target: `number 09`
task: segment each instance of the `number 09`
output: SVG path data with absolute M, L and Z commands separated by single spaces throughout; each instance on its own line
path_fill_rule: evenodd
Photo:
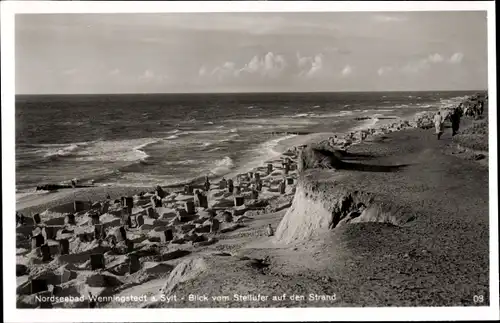
M 482 295 L 474 295 L 473 298 L 473 302 L 476 303 L 483 303 L 484 301 L 484 296 Z

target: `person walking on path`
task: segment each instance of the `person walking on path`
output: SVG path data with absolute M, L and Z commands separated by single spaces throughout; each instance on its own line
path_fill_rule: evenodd
M 437 138 L 439 140 L 443 132 L 444 124 L 444 119 L 439 110 L 436 115 L 434 117 L 434 122 Z
M 456 135 L 458 133 L 461 115 L 460 110 L 459 108 L 455 108 L 451 114 L 450 116 L 450 120 L 452 124 L 452 136 Z

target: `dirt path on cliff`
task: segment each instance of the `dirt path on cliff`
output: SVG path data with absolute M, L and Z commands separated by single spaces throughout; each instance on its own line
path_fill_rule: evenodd
M 389 134 L 352 147 L 349 152 L 372 156 L 349 162 L 378 166 L 407 165 L 398 172 L 314 170 L 309 171 L 309 176 L 319 182 L 317 190 L 325 191 L 341 189 L 374 193 L 379 203 L 390 203 L 413 214 L 415 219 L 402 226 L 396 226 L 385 223 L 356 223 L 346 225 L 306 240 L 286 245 L 277 244 L 270 238 L 265 236 L 265 228 L 269 223 L 275 228 L 287 210 L 270 214 L 258 215 L 243 228 L 225 235 L 218 244 L 192 254 L 190 258 L 203 257 L 204 269 L 196 277 L 176 286 L 172 293 L 183 295 L 229 296 L 225 300 L 190 301 L 186 298 L 174 303 L 157 302 L 153 307 L 236 307 L 359 306 L 419 306 L 488 305 L 489 283 L 489 256 L 488 169 L 477 162 L 442 153 L 452 145 L 451 135 L 446 132 L 438 142 L 432 130 L 417 129 Z M 267 299 L 241 301 L 235 294 L 268 295 Z M 342 173 L 342 182 L 333 184 L 330 178 Z M 474 295 L 482 296 L 483 301 L 480 305 L 473 302 Z M 291 294 L 302 295 L 305 299 L 290 299 Z M 324 300 L 325 295 L 335 295 L 335 300 Z M 278 298 L 285 293 L 283 301 Z

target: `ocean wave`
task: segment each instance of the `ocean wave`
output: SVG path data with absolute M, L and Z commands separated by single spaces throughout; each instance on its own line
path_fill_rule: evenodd
M 240 173 L 245 172 L 255 168 L 262 165 L 266 161 L 277 157 L 281 155 L 282 151 L 275 150 L 282 141 L 298 136 L 296 135 L 286 135 L 266 141 L 257 146 L 253 151 L 254 152 L 253 157 L 249 158 L 249 161 L 245 163 L 238 166 L 233 172 Z
M 236 141 L 231 138 L 224 138 L 226 139 L 222 139 L 217 142 L 224 143 L 231 143 Z
M 88 122 L 84 121 L 80 121 L 80 122 L 73 121 L 68 121 L 64 122 L 61 122 L 56 124 L 56 126 L 69 126 L 76 127 L 84 125 Z
M 175 166 L 176 165 L 191 165 L 203 163 L 203 161 L 199 160 L 180 160 L 178 161 L 173 161 L 165 162 L 167 161 L 162 162 L 162 164 L 167 165 Z
M 214 152 L 222 149 L 222 147 L 216 147 L 212 149 L 207 152 Z
M 232 131 L 228 130 L 190 130 L 182 133 L 183 134 L 211 134 L 224 133 L 228 133 Z
M 318 114 L 312 115 L 313 118 L 328 118 L 341 117 L 349 115 L 351 115 L 354 113 L 351 111 L 344 111 L 346 110 L 336 113 Z
M 363 130 L 370 129 L 376 126 L 376 124 L 381 120 L 376 117 L 371 117 L 371 118 L 366 120 L 359 125 L 356 126 L 350 129 L 352 131 L 358 131 Z
M 290 134 L 292 135 L 288 135 L 277 138 L 264 142 L 260 147 L 264 149 L 267 160 L 269 156 L 270 157 L 278 156 L 283 152 L 277 151 L 275 149 L 279 143 L 285 140 L 293 138 L 297 136 L 298 135 Z
M 142 138 L 140 139 L 136 139 L 112 141 L 100 141 L 94 142 L 72 156 L 76 161 L 90 161 L 113 162 L 127 162 L 146 161 L 150 156 L 143 150 L 147 147 L 162 141 L 162 138 Z
M 391 107 L 398 109 L 404 108 L 408 108 L 411 106 L 408 104 L 398 104 L 400 105 L 395 105 Z
M 151 145 L 155 144 L 161 141 L 160 139 L 155 139 L 139 145 L 133 148 L 133 150 L 137 152 L 139 155 L 143 155 L 142 156 L 140 159 L 140 160 L 145 162 L 150 156 L 143 150 L 146 148 Z
M 158 141 L 162 141 L 159 139 L 155 139 L 150 141 L 149 141 L 139 145 L 133 148 L 135 150 L 141 150 L 141 151 L 145 148 L 151 145 L 160 142 Z
M 317 122 L 304 118 L 305 119 L 297 118 L 293 118 L 293 116 L 288 116 L 284 116 L 275 118 L 256 118 L 228 120 L 226 121 L 230 122 L 234 122 L 239 123 L 250 124 L 254 127 L 257 125 L 262 125 L 262 127 L 271 127 L 279 125 L 286 125 L 291 127 L 294 126 L 303 126 L 308 125 L 317 124 Z M 245 128 L 239 127 L 240 131 Z
M 170 140 L 179 138 L 179 136 L 177 135 L 172 135 L 165 138 L 168 140 Z
M 91 181 L 96 185 L 101 186 L 103 181 L 111 178 L 115 178 L 122 175 L 122 172 L 124 172 L 128 169 L 125 167 L 123 167 L 119 169 L 112 169 L 102 172 L 95 174 L 89 174 L 83 177 L 81 177 L 77 178 L 79 182 L 83 183 L 87 183 Z M 132 164 L 131 166 L 132 166 L 136 164 Z M 137 164 L 140 165 L 140 163 Z
M 232 158 L 228 156 L 227 156 L 222 159 L 218 160 L 214 163 L 215 167 L 211 170 L 211 173 L 215 175 L 223 175 L 228 173 L 235 166 Z
M 76 150 L 80 148 L 81 146 L 77 144 L 71 144 L 60 149 L 54 150 L 56 149 L 52 150 L 52 149 L 45 153 L 44 157 L 47 158 L 67 157 L 73 154 Z

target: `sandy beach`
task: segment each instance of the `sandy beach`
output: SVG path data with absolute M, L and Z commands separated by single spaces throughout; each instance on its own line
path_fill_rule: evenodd
M 342 167 L 300 169 L 301 147 L 331 141 L 333 133 L 320 133 L 294 137 L 280 142 L 276 148 L 284 154 L 244 174 L 231 178 L 175 188 L 129 187 L 97 187 L 61 190 L 22 197 L 17 202 L 17 211 L 27 216 L 16 228 L 17 272 L 17 307 L 22 308 L 51 307 L 58 308 L 115 307 L 267 307 L 398 306 L 453 306 L 474 305 L 473 295 L 482 295 L 484 305 L 489 304 L 488 187 L 488 146 L 477 144 L 488 140 L 487 108 L 485 115 L 477 120 L 463 118 L 459 135 L 452 137 L 450 128 L 439 141 L 427 124 L 434 111 L 415 120 L 405 120 L 345 135 L 341 140 L 343 149 L 332 147 L 342 154 Z

